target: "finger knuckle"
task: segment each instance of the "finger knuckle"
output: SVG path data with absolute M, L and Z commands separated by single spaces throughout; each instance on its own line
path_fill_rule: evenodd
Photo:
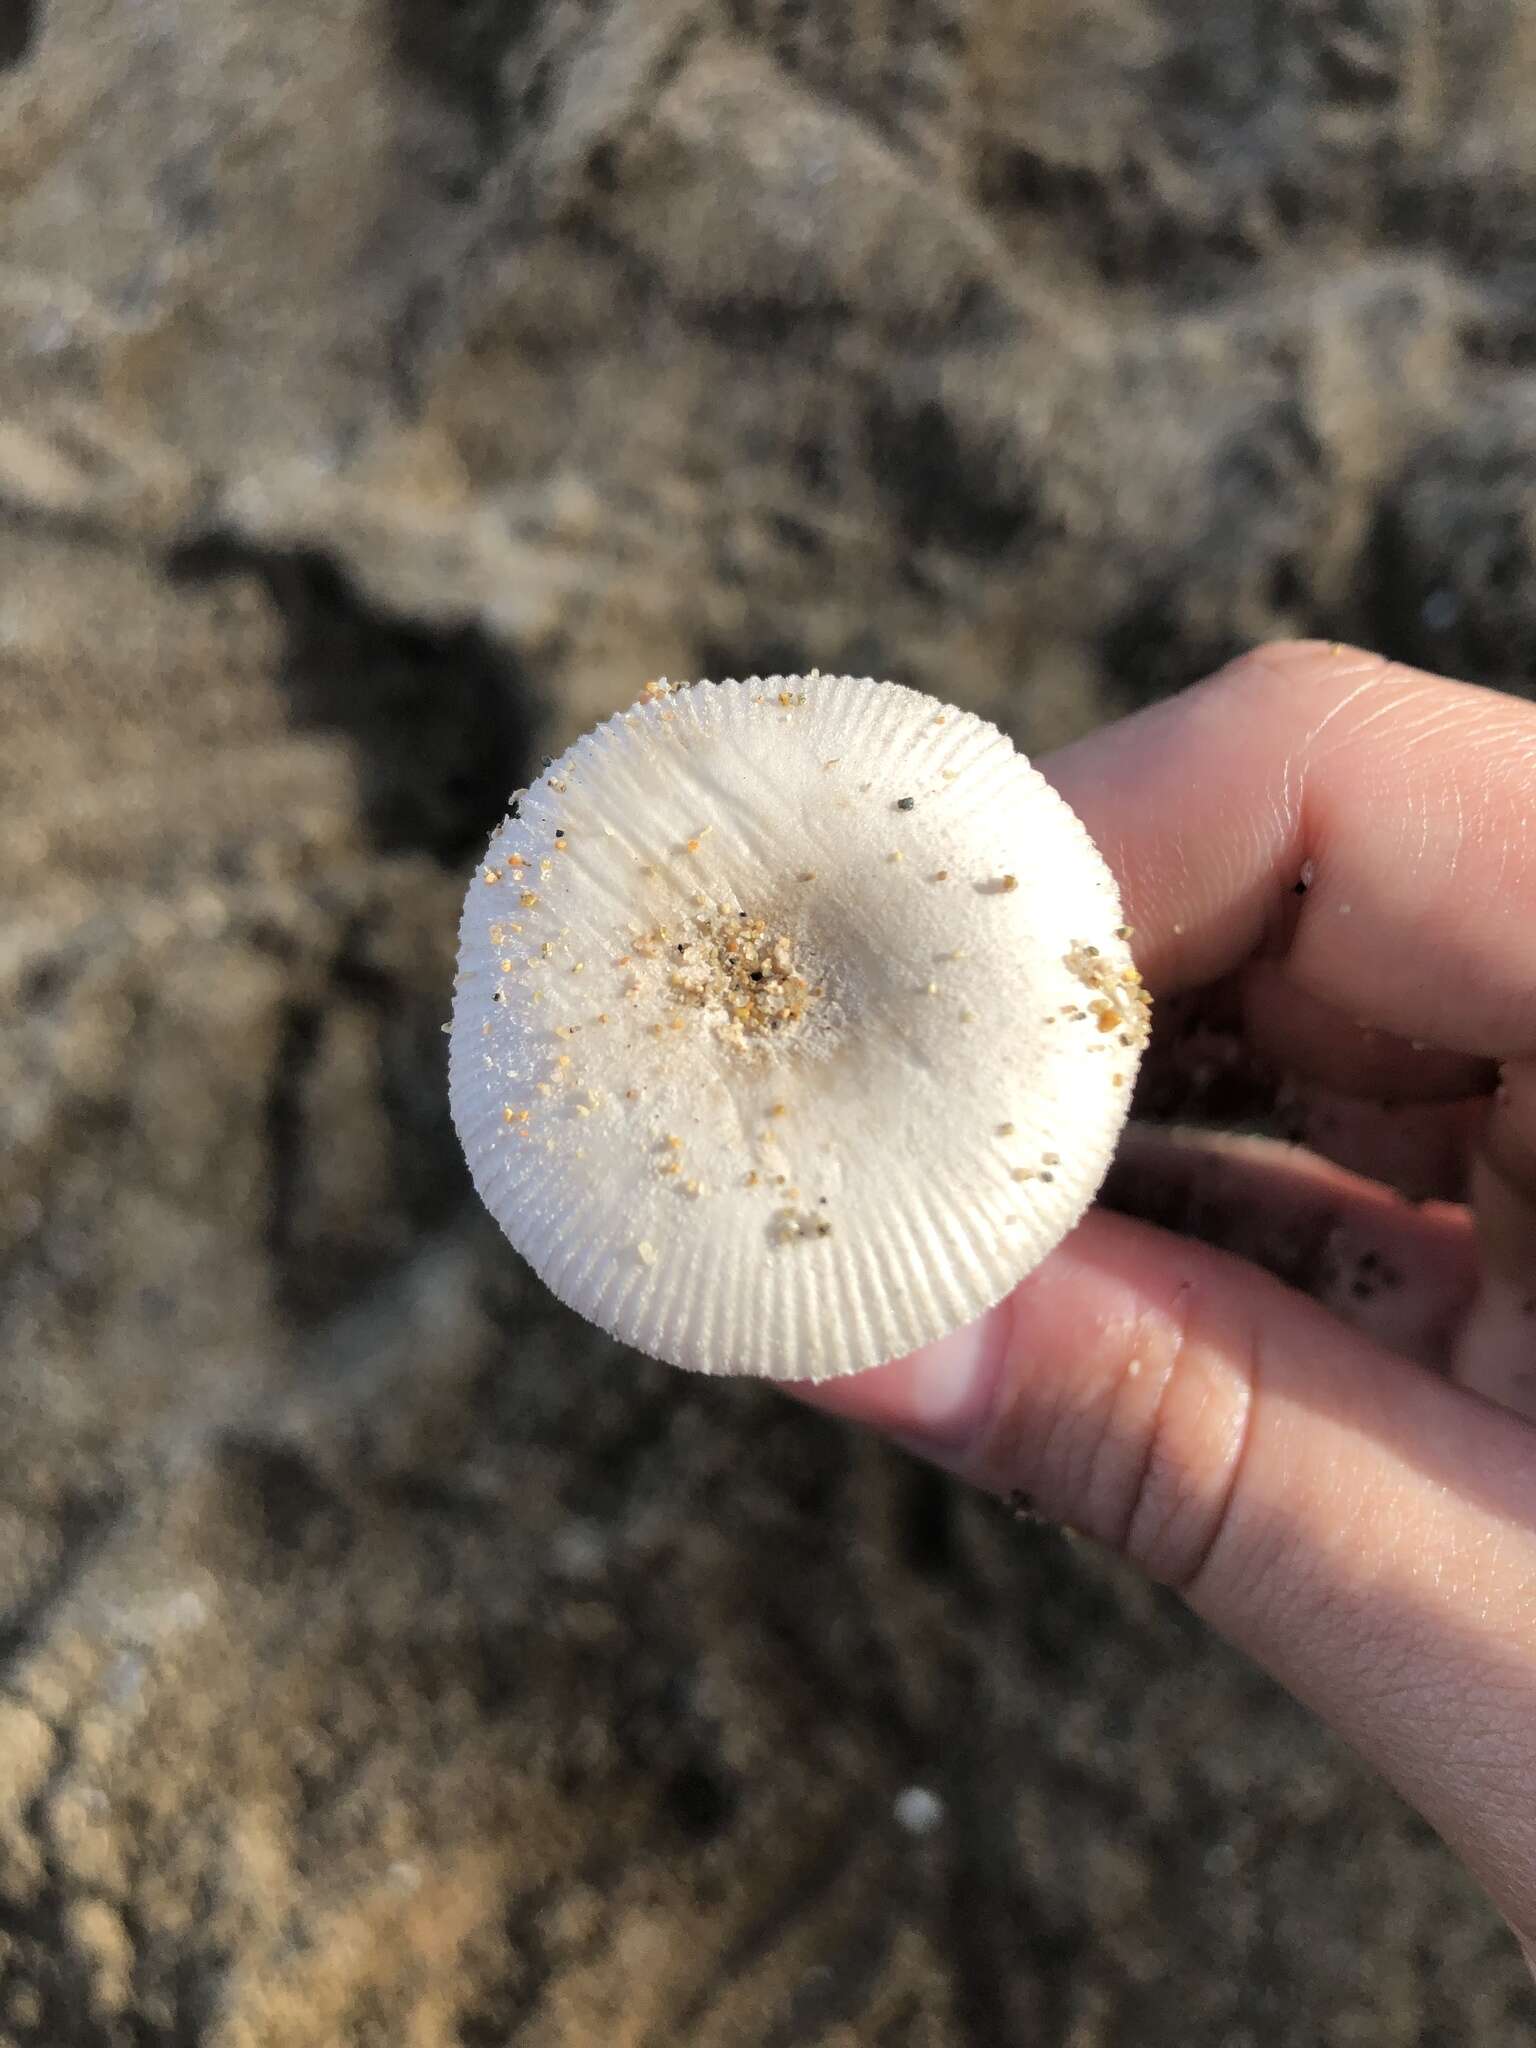
M 1139 1335 L 1105 1419 L 1103 1442 L 1090 1470 L 1089 1488 L 1099 1493 L 1095 1514 L 1108 1528 L 1116 1548 L 1149 1575 L 1187 1595 L 1204 1576 L 1229 1536 L 1258 1385 L 1259 1347 L 1257 1325 L 1234 1318 L 1229 1304 L 1221 1314 L 1198 1284 L 1191 1285 Z
M 1233 660 L 1213 677 L 1213 687 L 1220 692 L 1241 697 L 1286 697 L 1302 691 L 1348 694 L 1391 672 L 1393 664 L 1381 654 L 1340 642 L 1295 639 L 1261 643 Z

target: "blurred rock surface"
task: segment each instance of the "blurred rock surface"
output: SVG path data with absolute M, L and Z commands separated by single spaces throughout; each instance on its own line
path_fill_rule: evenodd
M 1495 1921 L 1429 1834 L 1274 1690 L 1131 1577 L 749 1387 L 702 1386 L 615 1352 L 531 1286 L 472 1200 L 445 1115 L 441 1038 L 461 877 L 514 782 L 648 675 L 851 667 L 941 690 L 1045 748 L 1274 633 L 1318 632 L 1522 688 L 1534 664 L 1536 11 L 1335 0 L 443 0 L 7 0 L 0 14 L 0 1690 L 0 2041 L 60 2048 L 277 2048 L 1097 2044 L 1297 2048 L 1528 2039 L 1536 2006 Z M 899 1818 L 917 1785 L 938 1817 L 918 1831 Z

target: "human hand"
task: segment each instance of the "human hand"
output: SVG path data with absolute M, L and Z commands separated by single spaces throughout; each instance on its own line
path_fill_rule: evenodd
M 1352 1741 L 1466 1858 L 1536 1961 L 1536 1426 L 1536 1172 L 1536 710 L 1518 700 L 1411 672 L 1359 651 L 1317 643 L 1261 649 L 1203 686 L 1086 739 L 1040 765 L 1083 818 L 1118 875 L 1144 979 L 1162 999 L 1192 993 L 1234 1023 L 1249 1051 L 1296 1078 L 1310 1146 L 1185 1137 L 1133 1125 L 1106 1196 L 1133 1216 L 1100 1206 L 1016 1292 L 971 1328 L 870 1373 L 797 1390 L 815 1405 L 880 1429 L 947 1469 L 1109 1544 L 1183 1597 Z M 1146 1215 L 1192 1223 L 1224 1249 L 1152 1226 Z

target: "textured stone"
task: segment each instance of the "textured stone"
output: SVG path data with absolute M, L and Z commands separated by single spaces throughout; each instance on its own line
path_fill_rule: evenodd
M 953 694 L 1040 748 L 1179 683 L 1259 635 L 1320 631 L 1526 688 L 1536 647 L 1529 255 L 1536 36 L 1522 10 L 1136 0 L 823 0 L 333 0 L 12 0 L 0 14 L 0 1743 L 0 2037 L 16 2042 L 274 2048 L 872 2043 L 1515 2043 L 1536 2016 L 1523 1971 L 1492 1916 L 1429 1833 L 1274 1689 L 1131 1576 L 753 1388 L 703 1386 L 615 1352 L 530 1285 L 472 1199 L 445 1115 L 442 1040 L 461 875 L 511 785 L 650 673 L 848 666 Z M 940 1803 L 920 1834 L 898 1818 L 913 1785 Z

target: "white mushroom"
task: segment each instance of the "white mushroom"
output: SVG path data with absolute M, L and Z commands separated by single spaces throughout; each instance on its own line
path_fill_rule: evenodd
M 450 1060 L 453 1115 L 479 1192 L 513 1244 L 562 1300 L 638 1349 L 688 1368 L 793 1380 L 856 1372 L 951 1331 L 997 1301 L 1068 1233 L 1098 1189 L 1125 1116 L 1148 1016 L 1113 879 L 1076 816 L 998 730 L 973 716 L 893 683 L 818 676 L 648 687 L 641 702 L 583 737 L 515 802 L 470 885 L 463 916 Z

